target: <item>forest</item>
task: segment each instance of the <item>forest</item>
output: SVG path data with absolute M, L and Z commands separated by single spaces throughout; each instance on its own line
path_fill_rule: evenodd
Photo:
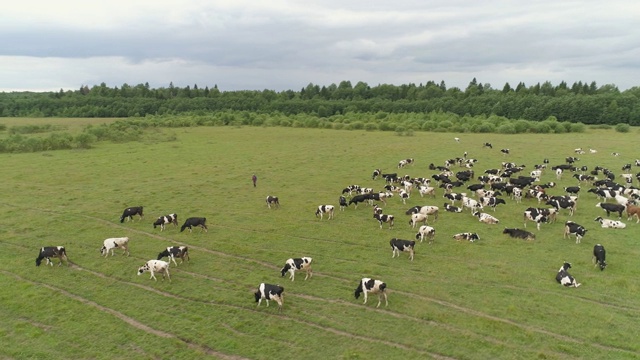
M 553 119 L 563 122 L 591 125 L 640 125 L 640 86 L 621 91 L 613 83 L 599 86 L 594 82 L 576 82 L 569 86 L 565 81 L 553 86 L 549 81 L 528 86 L 521 82 L 514 87 L 507 83 L 499 90 L 474 78 L 465 89 L 447 87 L 444 81 L 397 85 L 381 84 L 372 86 L 360 81 L 354 85 L 349 81 L 323 86 L 311 83 L 297 91 L 292 90 L 280 91 L 266 90 L 221 91 L 217 86 L 201 88 L 197 85 L 176 88 L 172 82 L 169 87 L 151 88 L 148 83 L 133 86 L 126 84 L 109 88 L 105 83 L 92 86 L 84 85 L 76 90 L 64 90 L 49 92 L 0 92 L 0 117 L 131 118 L 186 115 L 203 116 L 218 112 L 244 112 L 288 117 L 304 115 L 315 118 L 317 122 L 337 116 L 356 114 L 414 114 L 445 113 L 460 117 L 492 117 L 538 122 Z

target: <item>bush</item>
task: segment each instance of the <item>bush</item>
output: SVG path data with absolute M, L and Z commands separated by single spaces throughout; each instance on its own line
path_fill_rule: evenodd
M 378 130 L 378 125 L 375 123 L 369 122 L 364 125 L 364 129 L 367 131 L 373 131 Z
M 515 134 L 516 132 L 516 128 L 514 124 L 510 123 L 506 123 L 498 127 L 497 131 L 501 134 Z
M 615 129 L 617 132 L 626 133 L 630 131 L 630 127 L 628 124 L 624 123 L 620 123 L 615 126 Z
M 585 126 L 583 123 L 573 123 L 575 124 L 571 124 L 571 132 L 574 133 L 580 133 L 584 132 L 586 127 Z

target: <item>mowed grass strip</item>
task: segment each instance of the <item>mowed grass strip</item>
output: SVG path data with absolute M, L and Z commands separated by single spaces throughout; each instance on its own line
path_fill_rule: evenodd
M 413 239 L 417 230 L 410 227 L 405 211 L 413 205 L 444 205 L 441 188 L 434 199 L 413 194 L 405 205 L 396 196 L 383 205 L 384 213 L 396 215 L 395 229 L 379 228 L 368 205 L 338 211 L 338 199 L 343 188 L 351 183 L 382 190 L 383 180 L 370 180 L 373 169 L 430 178 L 429 162 L 438 165 L 465 152 L 477 159 L 476 176 L 507 161 L 528 165 L 524 175 L 545 158 L 558 165 L 578 147 L 598 149 L 598 153 L 580 155 L 578 165 L 605 166 L 617 173 L 638 155 L 626 152 L 635 142 L 634 135 L 601 130 L 569 135 L 417 134 L 403 138 L 392 133 L 276 128 L 176 128 L 177 141 L 98 145 L 92 150 L 3 155 L 5 192 L 0 208 L 4 215 L 0 223 L 0 246 L 7 259 L 0 266 L 0 274 L 10 285 L 2 300 L 34 298 L 28 309 L 42 307 L 33 316 L 74 308 L 78 314 L 101 313 L 94 321 L 60 321 L 59 317 L 42 316 L 41 329 L 55 328 L 60 339 L 73 339 L 80 333 L 103 337 L 105 345 L 72 347 L 56 351 L 62 357 L 119 358 L 122 353 L 110 350 L 127 334 L 128 358 L 161 357 L 192 358 L 194 354 L 248 358 L 294 357 L 304 352 L 314 358 L 381 358 L 420 357 L 469 359 L 502 358 L 582 358 L 615 354 L 617 359 L 640 357 L 634 329 L 640 312 L 638 289 L 638 225 L 629 221 L 625 230 L 601 229 L 593 218 L 606 215 L 583 183 L 576 215 L 570 218 L 590 229 L 580 245 L 561 236 L 568 214 L 562 211 L 556 223 L 543 225 L 539 232 L 531 222 L 526 229 L 537 234 L 536 242 L 517 241 L 502 234 L 503 227 L 523 227 L 522 212 L 529 206 L 547 207 L 532 200 L 498 206 L 496 212 L 485 210 L 500 219 L 499 225 L 482 225 L 467 211 L 460 214 L 444 213 L 428 223 L 436 228 L 436 244 L 418 243 L 414 262 L 404 254 L 392 260 L 389 238 Z M 135 276 L 137 268 L 169 245 L 189 245 L 191 262 L 170 267 L 172 282 L 149 280 L 149 274 Z M 11 329 L 25 324 L 25 311 L 16 306 L 6 307 L 4 333 L 30 349 L 27 358 L 50 350 L 50 342 Z M 352 296 L 360 277 L 382 278 L 389 286 L 389 307 L 376 309 L 377 296 L 372 295 L 366 305 Z M 275 306 L 255 308 L 253 293 L 261 281 L 285 286 L 285 306 L 281 314 Z M 153 229 L 155 217 L 178 212 L 180 226 L 190 216 L 207 217 L 210 231 L 179 232 L 179 228 Z M 34 261 L 40 246 L 66 245 L 73 266 L 35 268 Z M 279 273 L 288 257 L 313 256 L 314 277 L 306 281 L 301 273 L 293 283 Z M 105 237 L 130 236 L 131 256 L 100 257 L 99 250 Z M 564 260 L 573 263 L 571 272 L 583 285 L 576 289 L 562 288 L 553 278 Z M 609 266 L 603 273 L 593 267 L 590 254 L 596 242 L 606 246 Z M 170 339 L 139 329 L 107 311 L 100 311 L 75 297 L 118 312 L 151 329 L 170 334 Z M 550 194 L 563 195 L 562 187 L 577 184 L 568 172 L 559 180 L 547 169 L 541 182 L 559 182 Z M 119 223 L 123 208 L 144 205 L 145 219 Z M 319 204 L 336 205 L 335 220 L 317 219 L 313 213 Z M 481 235 L 477 243 L 455 242 L 452 234 L 470 231 Z M 279 196 L 282 207 L 269 210 L 264 202 L 267 195 Z M 397 170 L 398 159 L 415 158 L 416 164 Z M 16 358 L 16 350 L 2 349 L 4 355 Z M 252 187 L 251 174 L 258 175 L 258 188 Z M 100 332 L 97 320 L 113 331 Z M 503 157 L 499 148 L 510 148 L 511 154 Z M 484 142 L 493 142 L 494 149 L 481 148 Z

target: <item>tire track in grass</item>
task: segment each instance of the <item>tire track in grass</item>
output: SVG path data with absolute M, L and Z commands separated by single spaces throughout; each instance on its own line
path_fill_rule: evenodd
M 196 343 L 165 331 L 155 329 L 140 322 L 122 313 L 110 308 L 101 305 L 93 301 L 67 291 L 61 288 L 55 287 L 45 283 L 37 282 L 24 278 L 16 274 L 2 270 L 0 270 L 4 274 L 13 276 L 17 279 L 23 282 L 29 283 L 33 285 L 43 287 L 61 294 L 82 304 L 91 306 L 101 311 L 116 317 L 129 325 L 137 329 L 156 336 L 164 338 L 171 338 L 180 340 L 189 348 L 199 351 L 208 355 L 227 360 L 250 360 L 240 356 L 226 354 Z
M 534 326 L 520 323 L 512 320 L 488 314 L 445 301 L 408 292 L 394 290 L 394 292 L 418 299 L 437 304 L 463 313 L 513 326 L 527 331 L 534 332 L 555 338 L 563 339 L 565 341 L 586 346 L 593 346 L 606 351 L 619 351 L 637 355 L 638 353 L 632 350 L 614 347 L 574 338 L 570 336 L 557 333 Z M 217 255 L 240 260 L 247 262 L 252 262 L 268 268 L 276 270 L 280 268 L 265 262 L 245 257 L 234 255 L 197 246 L 193 246 L 186 243 L 164 237 L 156 234 L 141 230 L 130 228 L 99 218 L 82 214 L 78 214 L 78 216 L 97 221 L 109 226 L 121 228 L 137 233 L 160 240 L 167 241 L 180 245 L 185 245 L 201 251 Z M 349 283 L 349 279 L 313 272 L 320 277 L 325 277 L 345 283 Z M 69 214 L 45 209 L 33 208 L 28 208 L 33 210 L 63 215 Z M 589 300 L 597 304 L 605 306 L 616 306 L 607 303 Z M 308 237 L 292 236 L 300 239 L 311 240 L 323 240 Z M 232 228 L 235 230 L 243 230 L 249 232 L 256 232 L 258 230 L 237 228 Z M 209 227 L 230 228 L 222 225 L 213 225 Z M 5 204 L 13 207 L 22 208 L 14 205 Z M 586 300 L 579 297 L 573 297 L 580 300 Z

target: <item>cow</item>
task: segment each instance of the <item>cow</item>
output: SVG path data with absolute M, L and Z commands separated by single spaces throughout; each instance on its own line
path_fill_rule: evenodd
M 469 208 L 472 213 L 475 211 L 481 210 L 483 209 L 483 205 L 477 201 L 473 199 L 467 197 L 463 197 L 462 202 L 463 207 Z
M 475 192 L 481 189 L 483 189 L 485 188 L 485 184 L 472 184 L 468 186 L 467 185 L 467 189 L 473 192 Z
M 332 205 L 319 205 L 316 210 L 315 215 L 317 217 L 319 216 L 322 221 L 323 217 L 323 214 L 328 214 L 328 218 L 329 220 L 333 219 L 334 213 L 334 206 Z
M 462 208 L 451 205 L 447 203 L 444 203 L 444 209 L 449 212 L 461 213 L 462 212 Z
M 462 202 L 462 200 L 465 196 L 466 198 L 466 193 L 446 193 L 442 195 L 444 196 L 443 197 L 451 201 L 451 204 L 454 205 L 455 201 L 459 201 Z
M 169 214 L 164 216 L 160 216 L 153 224 L 154 229 L 158 226 L 160 226 L 162 232 L 165 228 L 165 225 L 169 224 L 173 224 L 175 228 L 176 227 L 178 226 L 177 217 L 178 219 L 177 214 L 173 213 L 174 214 Z
M 474 242 L 481 239 L 477 233 L 466 232 L 464 233 L 460 233 L 453 235 L 453 238 L 458 241 L 463 240 L 467 240 L 471 242 Z
M 576 223 L 572 221 L 566 221 L 565 223 L 563 239 L 569 237 L 569 239 L 572 234 L 576 237 L 576 244 L 580 243 L 582 238 L 586 235 L 587 230 L 583 226 Z
M 535 240 L 535 234 L 531 233 L 527 231 L 515 228 L 506 228 L 503 230 L 503 234 L 509 234 L 510 237 L 515 238 L 526 240 L 530 241 Z
M 380 169 L 379 169 L 375 169 L 372 174 L 372 180 L 376 180 L 379 175 L 380 177 L 381 171 Z
M 552 206 L 558 211 L 561 209 L 567 209 L 569 210 L 569 214 L 571 217 L 575 213 L 576 207 L 577 205 L 575 201 L 570 198 L 560 198 L 556 197 L 552 199 L 551 199 L 544 204 Z
M 412 214 L 409 223 L 412 227 L 413 228 L 415 228 L 416 224 L 421 223 L 425 225 L 427 224 L 428 217 L 429 216 L 421 213 L 414 213 L 416 214 Z
M 346 198 L 344 196 L 340 196 L 339 198 L 339 202 L 340 210 L 343 211 L 344 211 L 344 209 L 348 207 L 349 203 L 348 205 Z
M 612 220 L 608 219 L 604 219 L 601 217 L 596 217 L 593 221 L 598 221 L 601 225 L 602 228 L 607 228 L 622 229 L 626 227 L 626 224 L 620 221 Z
M 377 308 L 379 307 L 383 298 L 384 298 L 385 302 L 385 306 L 388 306 L 388 301 L 386 291 L 387 285 L 380 280 L 376 280 L 369 278 L 362 278 L 359 283 L 355 291 L 354 295 L 357 300 L 360 296 L 360 294 L 364 294 L 364 300 L 363 304 L 366 304 L 368 296 L 368 293 L 374 294 L 378 294 L 379 301 L 376 307 Z
M 623 205 L 610 203 L 605 203 L 601 202 L 596 204 L 596 207 L 599 207 L 606 211 L 608 217 L 609 215 L 610 217 L 610 213 L 618 213 L 620 219 L 622 216 L 622 212 L 627 208 Z
M 481 197 L 480 200 L 479 198 L 480 202 L 483 206 L 491 207 L 495 213 L 497 205 L 502 204 L 506 204 L 506 201 L 503 199 L 495 197 Z
M 505 156 L 510 154 L 510 149 L 506 148 L 504 149 L 502 149 L 500 150 L 503 155 L 505 155 Z
M 388 223 L 389 225 L 389 229 L 392 229 L 394 224 L 394 218 L 396 218 L 392 215 L 378 214 L 373 214 L 373 218 L 374 218 L 378 221 L 380 225 L 380 229 L 382 229 L 383 225 L 383 223 Z
M 572 186 L 568 187 L 564 187 L 565 192 L 569 194 L 572 194 L 578 196 L 578 194 L 581 189 L 581 187 L 579 186 Z
M 263 299 L 266 300 L 267 307 L 269 307 L 269 301 L 272 300 L 276 301 L 278 304 L 278 311 L 282 311 L 284 300 L 283 291 L 284 293 L 284 287 L 278 285 L 274 285 L 265 283 L 261 283 L 258 288 L 258 289 L 254 294 L 255 298 L 255 302 L 258 303 L 257 307 L 259 307 Z
M 620 191 L 609 189 L 589 189 L 588 192 L 594 193 L 598 198 L 602 198 L 605 202 L 608 199 L 614 199 L 617 194 L 618 196 L 619 192 Z
M 53 266 L 53 261 L 52 263 L 51 258 L 58 258 L 60 262 L 59 262 L 58 266 L 62 265 L 63 259 L 69 267 L 69 262 L 66 251 L 65 247 L 61 246 L 47 246 L 41 248 L 38 256 L 36 259 L 36 266 L 40 266 L 43 259 L 46 259 L 46 264 Z
M 632 204 L 628 203 L 626 207 L 627 219 L 627 220 L 631 220 L 635 216 L 637 220 L 636 223 L 640 223 L 640 207 Z
M 425 237 L 429 240 L 429 244 L 432 244 L 434 241 L 435 233 L 435 229 L 430 226 L 424 225 L 419 228 L 418 234 L 417 232 L 416 236 L 416 240 L 420 240 L 422 243 Z
M 560 268 L 556 276 L 556 278 L 557 282 L 567 287 L 578 287 L 582 284 L 576 282 L 575 278 L 568 273 L 568 269 L 571 268 L 571 264 L 567 262 L 564 262 L 563 266 Z
M 478 217 L 479 221 L 484 223 L 487 224 L 498 224 L 499 220 L 493 216 L 489 214 L 485 213 L 481 213 L 477 211 L 472 213 L 472 215 Z
M 357 209 L 359 203 L 364 202 L 367 200 L 367 196 L 365 195 L 356 195 L 349 200 L 348 205 L 355 204 L 355 208 Z
M 147 271 L 151 273 L 150 279 L 154 279 L 156 281 L 155 273 L 162 273 L 163 280 L 165 279 L 165 275 L 168 279 L 170 283 L 171 281 L 169 273 L 169 263 L 161 260 L 149 260 L 142 266 L 138 268 L 137 274 L 140 275 Z
M 400 160 L 397 167 L 399 168 L 403 168 L 407 165 L 409 164 L 413 164 L 415 159 L 409 158 L 407 159 Z
M 392 249 L 392 258 L 396 257 L 396 254 L 399 258 L 401 252 L 405 252 L 405 251 L 409 253 L 409 259 L 413 262 L 414 254 L 415 241 L 411 240 L 405 240 L 394 238 L 390 239 L 390 245 Z
M 593 252 L 593 258 L 592 258 L 595 265 L 593 266 L 599 266 L 601 271 L 605 269 L 607 265 L 606 260 L 606 252 L 604 246 L 600 244 L 596 244 L 594 247 Z
M 612 152 L 611 155 L 615 157 L 621 156 L 620 155 L 620 153 L 616 152 Z
M 406 204 L 406 200 L 409 199 L 410 195 L 410 194 L 403 189 L 401 189 L 398 195 L 404 204 Z
M 312 271 L 311 267 L 312 257 L 304 257 L 300 258 L 291 258 L 286 261 L 284 266 L 280 271 L 283 278 L 287 272 L 289 272 L 291 281 L 294 281 L 296 271 L 299 270 L 305 271 L 306 275 L 304 281 L 308 278 L 312 277 Z
M 421 197 L 424 197 L 424 195 L 429 195 L 435 198 L 435 189 L 434 187 L 426 186 L 420 186 L 418 189 L 419 193 Z
M 543 223 L 548 223 L 549 221 L 549 217 L 540 212 L 539 209 L 533 208 L 527 208 L 524 213 L 523 220 L 524 218 L 524 227 L 526 227 L 528 219 L 529 220 L 535 222 L 536 224 L 537 229 L 540 230 L 540 224 Z
M 140 216 L 140 221 L 143 217 L 143 209 L 142 205 L 137 207 L 129 207 L 124 210 L 122 215 L 120 219 L 120 223 L 124 223 L 125 219 L 128 221 L 133 220 L 133 216 L 138 215 Z
M 129 250 L 128 245 L 129 241 L 129 237 L 120 237 L 118 238 L 108 238 L 103 241 L 103 245 L 100 251 L 101 252 L 101 256 L 105 256 L 105 260 L 108 256 L 109 252 L 111 252 L 111 256 L 114 256 L 114 252 L 116 248 L 122 248 L 123 250 L 122 256 L 126 254 L 129 256 Z
M 189 254 L 187 246 L 170 246 L 158 254 L 157 260 L 161 260 L 164 257 L 169 257 L 169 264 L 172 260 L 176 266 L 178 266 L 177 261 L 176 263 L 175 258 L 181 258 L 181 264 L 184 263 L 185 257 L 189 262 L 190 260 Z
M 583 154 L 585 153 L 583 149 L 581 148 L 575 148 L 574 151 L 574 153 L 579 154 Z
M 488 142 L 486 142 L 483 144 L 483 148 L 486 147 L 493 149 L 492 148 L 492 144 Z
M 421 213 L 427 215 L 433 215 L 435 220 L 439 219 L 438 218 L 439 208 L 436 206 L 431 206 L 428 205 L 424 206 L 415 206 L 409 209 L 404 214 L 409 215 L 417 213 Z
M 266 197 L 266 204 L 268 207 L 270 210 L 272 205 L 276 208 L 279 208 L 280 205 L 278 197 L 269 195 L 269 196 Z
M 182 226 L 180 232 L 182 232 L 187 228 L 189 228 L 189 231 L 192 232 L 192 228 L 195 227 L 199 227 L 206 232 L 208 232 L 208 228 L 206 224 L 206 218 L 204 217 L 191 217 L 187 219 L 186 220 Z

